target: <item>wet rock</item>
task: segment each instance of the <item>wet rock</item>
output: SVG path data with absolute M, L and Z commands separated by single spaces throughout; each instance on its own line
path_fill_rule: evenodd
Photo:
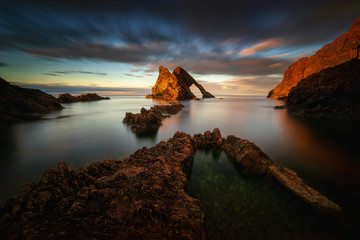
M 163 141 L 150 148 L 144 147 L 122 161 L 118 160 L 107 160 L 92 164 L 88 167 L 76 170 L 63 163 L 57 168 L 47 170 L 40 182 L 36 184 L 32 183 L 24 188 L 18 198 L 8 200 L 0 210 L 0 239 L 161 239 L 204 239 L 204 216 L 201 210 L 201 202 L 189 196 L 184 190 L 187 179 L 185 173 L 191 166 L 193 157 L 196 149 L 202 147 L 224 149 L 230 157 L 244 167 L 264 177 L 268 177 L 274 184 L 279 184 L 315 209 L 320 209 L 332 217 L 343 214 L 341 208 L 315 190 L 305 184 L 293 171 L 275 165 L 268 156 L 255 145 L 247 140 L 231 136 L 223 139 L 219 130 L 216 129 L 192 136 L 182 132 L 177 132 L 167 142 Z
M 338 215 L 341 219 L 342 215 L 342 210 L 339 206 L 322 195 L 316 190 L 306 185 L 301 178 L 299 178 L 297 174 L 293 171 L 287 168 L 279 167 L 280 166 L 270 165 L 269 168 L 269 173 L 276 178 L 279 183 L 310 205 L 315 209 L 325 215 L 335 216 Z
M 173 115 L 177 113 L 185 106 L 179 103 L 172 103 L 168 105 L 156 105 L 152 107 L 148 110 L 144 108 L 141 109 L 140 113 L 133 113 L 127 112 L 122 122 L 131 126 L 130 130 L 131 129 L 134 133 L 139 134 L 144 134 L 151 133 L 155 131 L 160 127 L 162 123 L 161 123 L 163 119 L 170 116 L 169 114 Z
M 0 77 L 0 123 L 11 123 L 21 121 L 42 119 L 41 117 L 35 114 L 47 113 L 51 111 L 58 110 L 64 108 L 56 98 L 37 89 L 22 88 L 18 86 L 9 83 Z
M 188 73 L 180 67 L 174 69 L 173 73 L 170 73 L 166 67 L 160 66 L 159 69 L 159 75 L 155 85 L 152 89 L 152 94 L 145 97 L 148 98 L 156 98 L 168 100 L 189 100 L 193 99 L 197 100 L 198 98 L 191 92 L 190 87 L 194 84 L 201 92 L 204 98 L 213 98 L 214 96 L 208 92 Z
M 321 118 L 354 121 L 360 121 L 360 60 L 354 59 L 354 60 L 338 65 L 334 67 L 325 69 L 302 80 L 298 83 L 296 87 L 292 88 L 288 96 L 286 103 L 286 107 L 291 114 L 298 116 L 310 118 Z
M 82 102 L 86 102 L 104 100 L 108 100 L 111 98 L 107 97 L 102 97 L 95 93 L 92 93 L 82 94 L 78 96 L 72 96 L 71 94 L 67 93 L 63 94 L 61 94 L 58 96 L 58 100 L 62 103 L 67 103 Z
M 318 73 L 322 70 L 331 67 L 347 62 L 353 59 L 359 59 L 360 55 L 360 18 L 358 18 L 347 32 L 337 38 L 331 43 L 326 45 L 310 57 L 305 57 L 300 59 L 288 67 L 288 68 L 284 73 L 284 77 L 281 83 L 268 93 L 268 98 L 279 99 L 286 99 L 291 89 L 297 85 L 299 81 L 313 74 Z

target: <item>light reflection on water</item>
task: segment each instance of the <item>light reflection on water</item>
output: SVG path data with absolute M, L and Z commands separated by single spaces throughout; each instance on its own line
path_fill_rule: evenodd
M 230 134 L 253 141 L 276 162 L 280 165 L 292 168 L 312 184 L 328 194 L 347 205 L 346 196 L 340 196 L 345 193 L 359 199 L 360 165 L 355 159 L 359 159 L 359 154 L 346 148 L 346 137 L 337 142 L 336 137 L 316 131 L 305 124 L 288 116 L 284 110 L 274 110 L 273 107 L 281 102 L 260 97 L 237 97 L 223 96 L 224 100 L 214 99 L 203 99 L 199 101 L 184 101 L 185 108 L 178 114 L 165 120 L 155 136 L 138 138 L 121 122 L 126 112 L 139 112 L 141 107 L 149 107 L 157 103 L 153 100 L 146 99 L 142 96 L 115 96 L 110 100 L 97 102 L 65 104 L 66 109 L 46 115 L 51 120 L 17 124 L 12 126 L 0 126 L 0 199 L 2 200 L 17 193 L 22 184 L 30 180 L 39 180 L 44 170 L 51 167 L 56 167 L 59 161 L 64 161 L 74 167 L 80 167 L 99 160 L 124 158 L 143 146 L 150 147 L 162 140 L 167 140 L 178 130 L 191 134 L 200 133 L 218 127 L 224 137 Z

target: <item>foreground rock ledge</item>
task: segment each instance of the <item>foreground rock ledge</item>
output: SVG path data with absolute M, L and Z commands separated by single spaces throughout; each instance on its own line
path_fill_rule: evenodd
M 133 132 L 137 134 L 144 134 L 151 133 L 157 130 L 162 124 L 162 120 L 170 116 L 169 114 L 173 115 L 178 113 L 185 106 L 179 103 L 172 103 L 168 105 L 156 105 L 152 107 L 148 110 L 142 107 L 140 113 L 133 113 L 127 112 L 123 120 L 123 123 L 130 125 Z
M 205 235 L 203 231 L 204 218 L 201 208 L 201 202 L 189 196 L 184 190 L 186 182 L 186 176 L 184 171 L 189 169 L 196 149 L 205 147 L 220 148 L 241 165 L 259 175 L 265 175 L 293 193 L 315 209 L 331 215 L 342 215 L 340 207 L 312 188 L 304 184 L 302 180 L 292 171 L 275 165 L 269 157 L 254 144 L 246 140 L 231 136 L 222 139 L 219 129 L 214 129 L 213 133 L 209 131 L 191 136 L 182 132 L 177 132 L 167 142 L 163 141 L 151 148 L 144 147 L 122 161 L 118 160 L 106 160 L 92 164 L 88 167 L 76 170 L 61 162 L 57 168 L 47 170 L 39 183 L 29 183 L 22 188 L 17 198 L 8 200 L 0 210 L 0 239 L 161 239 L 203 239 Z

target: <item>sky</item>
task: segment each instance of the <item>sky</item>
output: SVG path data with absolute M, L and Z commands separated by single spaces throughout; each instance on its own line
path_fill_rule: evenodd
M 6 80 L 21 86 L 37 88 L 54 95 L 66 92 L 77 94 L 87 92 L 96 92 L 103 95 L 123 94 L 130 95 L 144 95 L 150 92 L 157 79 L 159 66 L 162 65 L 171 71 L 177 66 L 183 67 L 210 92 L 216 95 L 265 95 L 280 82 L 287 67 L 301 57 L 312 55 L 325 44 L 330 42 L 349 29 L 351 25 L 360 14 L 360 0 L 300 0 L 287 1 L 251 0 L 239 1 L 153 0 L 88 0 L 84 1 L 68 0 L 0 0 L 0 76 Z

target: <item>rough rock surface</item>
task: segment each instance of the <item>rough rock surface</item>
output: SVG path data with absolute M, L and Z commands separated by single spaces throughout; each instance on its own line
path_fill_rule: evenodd
M 66 103 L 81 102 L 86 102 L 104 100 L 108 100 L 111 98 L 107 97 L 102 97 L 95 93 L 92 93 L 82 94 L 78 96 L 72 96 L 71 94 L 67 93 L 63 94 L 61 94 L 58 96 L 58 100 L 62 103 Z
M 63 107 L 56 98 L 39 90 L 35 89 L 22 88 L 18 86 L 9 83 L 0 77 L 0 123 L 10 123 L 20 121 L 41 119 L 41 117 L 33 114 L 46 113 L 55 110 L 59 110 L 63 108 Z
M 160 66 L 159 69 L 159 75 L 155 85 L 152 89 L 152 94 L 145 97 L 148 98 L 156 98 L 168 100 L 178 100 L 197 99 L 195 95 L 191 92 L 190 87 L 193 84 L 200 90 L 204 98 L 214 98 L 214 96 L 208 92 L 193 78 L 192 78 L 190 74 L 180 67 L 174 69 L 173 73 L 170 73 L 166 67 Z
M 164 239 L 203 239 L 204 235 L 203 229 L 204 219 L 200 201 L 189 196 L 184 190 L 186 182 L 186 176 L 185 171 L 189 169 L 196 149 L 206 147 L 223 149 L 233 159 L 246 168 L 258 174 L 268 176 L 275 184 L 279 184 L 295 194 L 315 209 L 330 214 L 337 215 L 342 213 L 341 208 L 304 183 L 293 171 L 275 165 L 270 158 L 254 144 L 246 140 L 231 136 L 222 139 L 219 129 L 214 129 L 213 132 L 207 131 L 203 134 L 197 134 L 191 136 L 182 132 L 177 132 L 166 142 L 162 141 L 154 147 L 140 149 L 124 160 L 107 160 L 92 164 L 88 167 L 75 170 L 63 163 L 57 168 L 47 170 L 39 183 L 30 183 L 24 186 L 16 199 L 9 199 L 0 210 L 0 239 Z
M 297 85 L 299 81 L 326 68 L 332 67 L 349 61 L 353 59 L 359 59 L 360 51 L 360 18 L 358 18 L 351 27 L 350 30 L 337 38 L 331 43 L 326 45 L 315 53 L 317 54 L 302 58 L 288 67 L 288 68 L 284 73 L 284 77 L 281 83 L 268 93 L 268 98 L 279 99 L 283 99 L 287 97 L 291 89 Z
M 296 87 L 292 88 L 288 96 L 286 103 L 286 107 L 291 114 L 305 117 L 337 119 L 345 120 L 360 121 L 360 60 L 354 59 L 354 60 L 338 65 L 334 67 L 325 69 L 302 80 L 298 83 Z
M 144 134 L 151 133 L 155 131 L 160 127 L 162 123 L 161 123 L 163 119 L 170 116 L 169 114 L 173 115 L 178 113 L 185 106 L 179 103 L 173 103 L 169 105 L 156 105 L 152 107 L 148 110 L 144 108 L 142 108 L 140 113 L 133 113 L 127 112 L 125 118 L 124 116 L 123 122 L 129 125 L 131 125 L 131 129 L 134 133 L 139 134 Z

